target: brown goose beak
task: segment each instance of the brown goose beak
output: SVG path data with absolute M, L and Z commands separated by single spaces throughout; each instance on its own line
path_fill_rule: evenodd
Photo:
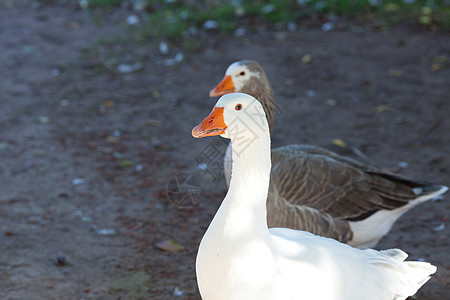
M 234 87 L 232 79 L 230 75 L 225 75 L 221 82 L 214 88 L 210 91 L 209 96 L 212 97 L 221 96 L 225 94 L 231 93 L 235 91 L 235 87 Z
M 219 107 L 214 107 L 210 114 L 199 124 L 192 130 L 192 136 L 196 138 L 200 138 L 210 136 L 214 136 L 224 134 L 227 126 L 224 122 L 223 113 L 224 107 L 217 108 Z

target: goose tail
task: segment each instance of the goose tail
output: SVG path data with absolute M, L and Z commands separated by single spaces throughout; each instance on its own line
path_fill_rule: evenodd
M 436 271 L 437 267 L 427 262 L 415 261 L 405 261 L 408 255 L 404 251 L 397 249 L 390 249 L 380 252 L 390 258 L 386 260 L 394 260 L 389 263 L 385 263 L 388 261 L 380 262 L 376 262 L 375 264 L 389 269 L 393 272 L 388 272 L 391 276 L 393 292 L 395 296 L 394 299 L 406 299 L 410 296 L 414 295 L 431 277 Z
M 411 262 L 404 262 L 405 266 L 406 264 L 407 273 L 405 273 L 405 279 L 401 280 L 401 283 L 403 286 L 402 290 L 406 291 L 401 293 L 394 299 L 406 299 L 410 296 L 414 295 L 431 277 L 431 275 L 435 273 L 437 269 L 437 267 L 431 264 L 426 262 L 413 261 Z
M 417 202 L 417 204 L 433 199 L 447 192 L 448 188 L 447 186 L 441 185 L 431 185 L 427 186 L 417 187 L 413 188 L 414 193 L 419 197 L 413 202 Z

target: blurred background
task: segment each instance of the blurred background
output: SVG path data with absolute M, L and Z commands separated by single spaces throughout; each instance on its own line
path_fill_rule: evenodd
M 274 146 L 298 143 L 317 145 L 411 178 L 449 185 L 450 122 L 449 1 L 401 0 L 396 1 L 314 0 L 280 1 L 72 0 L 1 0 L 0 5 L 0 267 L 0 294 L 2 299 L 200 299 L 195 278 L 195 258 L 200 240 L 226 192 L 221 166 L 227 142 L 219 137 L 197 140 L 191 137 L 191 129 L 208 115 L 216 101 L 207 94 L 222 78 L 231 62 L 243 59 L 257 60 L 266 71 L 275 93 L 277 112 L 272 140 Z M 449 234 L 449 200 L 442 198 L 419 206 L 400 219 L 376 248 L 400 248 L 410 254 L 410 259 L 430 261 L 438 267 L 438 271 L 414 299 L 445 299 L 450 291 Z

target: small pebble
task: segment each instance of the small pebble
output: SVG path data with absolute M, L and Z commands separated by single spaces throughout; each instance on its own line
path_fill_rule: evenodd
M 60 75 L 61 73 L 62 72 L 58 69 L 56 68 L 52 70 L 51 71 L 51 75 L 54 77 L 56 77 Z
M 306 93 L 307 96 L 310 97 L 314 97 L 315 95 L 315 91 L 311 90 L 308 90 Z
M 86 179 L 82 178 L 76 178 L 72 180 L 72 184 L 75 185 L 85 184 L 86 183 Z
M 127 17 L 127 24 L 130 25 L 135 25 L 139 24 L 140 20 L 139 19 L 136 15 L 131 15 Z
M 235 36 L 240 37 L 244 36 L 246 33 L 246 29 L 244 28 L 240 28 L 236 29 L 236 30 L 234 34 Z
M 143 0 L 133 0 L 132 3 L 133 4 L 132 6 L 134 11 L 142 12 L 143 11 L 147 8 L 147 1 Z
M 182 61 L 184 57 L 184 54 L 182 52 L 178 52 L 175 57 L 175 59 L 174 57 L 176 63 L 178 63 Z
M 39 122 L 45 124 L 49 123 L 50 122 L 50 118 L 46 116 L 39 116 L 38 119 Z
M 203 27 L 204 30 L 211 30 L 218 29 L 219 25 L 217 21 L 212 20 L 208 20 L 204 22 Z
M 81 219 L 82 222 L 91 222 L 91 217 L 87 216 L 82 216 Z
M 130 73 L 135 72 L 143 68 L 143 65 L 140 63 L 136 63 L 131 65 L 127 64 L 120 64 L 117 68 L 117 70 L 121 73 Z
M 174 291 L 174 296 L 181 297 L 179 296 L 184 296 L 185 294 L 185 292 L 177 287 L 176 287 Z
M 98 231 L 97 229 L 97 234 L 102 235 L 108 236 L 112 235 L 116 235 L 117 233 L 118 232 L 114 229 L 99 229 Z
M 441 231 L 445 229 L 445 223 L 441 223 L 440 225 L 433 227 L 433 230 L 436 231 Z
M 163 41 L 161 42 L 160 42 L 159 46 L 159 50 L 162 55 L 167 55 L 169 52 L 169 47 L 167 42 Z
M 410 165 L 406 162 L 398 162 L 397 165 L 399 168 L 406 168 Z
M 187 11 L 181 11 L 180 14 L 179 13 L 181 19 L 183 20 L 187 20 L 189 17 L 189 12 Z
M 321 31 L 327 32 L 332 30 L 333 28 L 334 30 L 334 24 L 330 22 L 327 22 L 323 24 L 321 28 L 323 30 Z
M 290 31 L 296 31 L 297 29 L 297 25 L 295 23 L 291 22 L 290 21 L 287 25 L 287 29 Z
M 79 0 L 78 3 L 81 9 L 87 9 L 89 6 L 89 1 L 87 0 Z
M 60 267 L 65 266 L 66 266 L 67 263 L 65 257 L 63 256 L 57 256 L 54 260 L 55 265 Z
M 204 171 L 208 169 L 208 165 L 204 163 L 200 163 L 197 167 L 197 169 Z
M 267 4 L 269 5 L 265 5 L 262 9 L 262 13 L 267 14 L 268 14 L 275 11 L 276 9 L 275 5 L 271 4 Z
M 64 107 L 68 106 L 69 104 L 69 100 L 67 99 L 63 99 L 60 101 L 60 105 Z
M 174 58 L 166 59 L 164 61 L 164 65 L 167 66 L 172 66 L 176 64 L 181 62 L 183 60 L 184 56 L 185 55 L 181 52 L 178 52 Z

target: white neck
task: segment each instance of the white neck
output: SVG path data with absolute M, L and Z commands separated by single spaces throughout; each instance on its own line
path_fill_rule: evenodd
M 271 163 L 270 156 L 270 138 L 267 127 L 267 131 L 258 131 L 255 139 L 247 143 L 238 140 L 233 143 L 233 154 L 232 173 L 231 180 L 228 192 L 210 226 L 212 230 L 215 229 L 222 231 L 225 238 L 244 238 L 249 236 L 258 238 L 269 236 L 266 217 L 266 202 L 270 178 Z

